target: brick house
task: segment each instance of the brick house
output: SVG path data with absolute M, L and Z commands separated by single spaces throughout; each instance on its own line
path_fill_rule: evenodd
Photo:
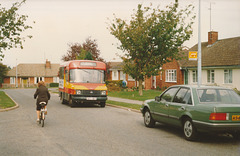
M 137 86 L 137 83 L 130 75 L 126 74 L 123 73 L 123 62 L 109 62 L 110 69 L 109 70 L 108 80 L 121 80 L 125 81 L 127 86 L 129 87 L 127 88 L 131 88 Z
M 231 38 L 218 40 L 218 32 L 212 31 L 208 33 L 208 41 L 201 43 L 202 51 L 201 49 L 202 57 L 202 85 L 217 85 L 225 87 L 234 88 L 240 89 L 240 80 L 239 82 L 240 74 L 240 37 Z M 165 64 L 160 68 L 158 76 L 153 76 L 144 80 L 144 89 L 152 89 L 159 88 L 164 89 L 170 86 L 175 85 L 184 84 L 188 84 L 192 85 L 197 84 L 197 60 L 189 60 L 188 57 L 189 51 L 198 51 L 198 43 L 189 49 L 179 52 L 179 55 L 182 55 L 182 59 L 177 61 L 175 59 L 171 62 Z M 123 74 L 121 66 L 123 64 L 119 62 L 112 67 L 111 74 L 113 74 L 116 80 L 123 80 L 122 76 Z M 128 87 L 138 86 L 138 83 L 133 80 L 129 81 L 129 80 L 126 74 L 125 78 L 128 83 L 131 82 Z
M 202 85 L 217 85 L 225 87 L 234 88 L 240 89 L 240 83 L 239 79 L 240 75 L 240 37 L 230 38 L 226 39 L 218 40 L 218 32 L 212 31 L 208 33 L 208 42 L 201 42 L 202 51 L 201 49 L 202 57 Z M 160 79 L 160 88 L 178 84 L 188 84 L 192 85 L 197 84 L 198 80 L 197 71 L 197 67 L 198 61 L 194 60 L 189 60 L 188 55 L 189 51 L 198 51 L 198 44 L 189 49 L 181 52 L 179 54 L 183 55 L 183 59 L 178 61 L 175 60 L 162 66 L 162 76 Z
M 108 80 L 123 80 L 125 81 L 128 88 L 136 87 L 138 86 L 138 82 L 133 79 L 130 75 L 123 73 L 123 62 L 109 62 L 110 69 L 109 70 Z M 151 78 L 147 78 L 143 83 L 145 89 L 154 89 L 159 85 L 159 81 L 156 80 L 160 77 L 158 76 L 152 76 Z
M 58 75 L 59 68 L 60 64 L 51 64 L 47 59 L 45 64 L 19 64 L 18 63 L 17 68 L 15 67 L 8 72 L 6 77 L 5 77 L 2 85 L 4 86 L 2 87 L 16 87 L 16 85 L 18 85 L 18 87 L 35 87 L 39 81 L 43 80 L 46 84 L 53 83 L 58 83 L 59 80 Z M 17 69 L 17 83 L 16 82 L 16 71 Z

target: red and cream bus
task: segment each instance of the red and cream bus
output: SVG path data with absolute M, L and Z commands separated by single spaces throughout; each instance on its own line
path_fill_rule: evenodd
M 83 60 L 71 60 L 73 61 L 64 62 L 64 63 L 60 65 L 59 74 L 59 95 L 62 102 L 63 103 L 68 103 L 71 107 L 78 103 L 87 103 L 98 104 L 102 107 L 105 107 L 105 105 L 107 98 L 107 88 L 105 83 L 105 79 L 106 65 L 105 63 L 99 61 Z

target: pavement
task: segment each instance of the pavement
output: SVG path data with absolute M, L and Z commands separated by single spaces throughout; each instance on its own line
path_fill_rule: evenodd
M 108 96 L 108 100 L 112 101 L 116 101 L 121 102 L 135 104 L 142 105 L 143 103 L 143 101 L 135 100 L 120 98 L 116 97 L 112 97 Z

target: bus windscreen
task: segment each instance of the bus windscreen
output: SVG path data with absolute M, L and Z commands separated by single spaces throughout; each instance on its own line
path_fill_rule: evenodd
M 87 69 L 71 69 L 70 72 L 70 83 L 105 83 L 104 80 L 104 70 Z

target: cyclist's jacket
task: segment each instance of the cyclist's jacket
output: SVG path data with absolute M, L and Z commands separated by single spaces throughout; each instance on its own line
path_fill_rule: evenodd
M 38 88 L 37 89 L 34 95 L 34 99 L 38 98 L 37 99 L 37 104 L 41 103 L 39 102 L 44 102 L 48 103 L 48 100 L 50 100 L 50 94 L 48 90 L 45 86 L 41 86 Z

